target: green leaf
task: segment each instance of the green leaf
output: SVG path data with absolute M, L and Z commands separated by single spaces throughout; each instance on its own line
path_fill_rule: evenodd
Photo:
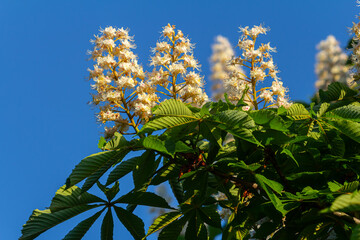
M 281 154 L 284 154 L 290 157 L 299 168 L 299 165 L 297 161 L 290 150 L 289 149 L 285 149 L 285 147 L 281 152 Z
M 321 175 L 322 175 L 326 172 L 324 171 L 320 171 L 318 172 L 304 172 L 294 173 L 287 176 L 286 175 L 286 179 L 290 180 L 291 181 L 295 180 L 299 178 L 307 178 L 315 176 L 314 177 Z
M 92 177 L 87 182 L 85 186 L 86 188 L 82 190 L 85 191 L 91 187 L 111 166 L 117 162 L 122 160 L 126 155 L 130 151 L 127 149 L 119 149 L 121 150 L 108 151 L 97 153 L 89 156 L 82 160 L 73 170 L 66 182 L 67 189 L 68 188 L 87 178 Z
M 111 208 L 109 208 L 103 220 L 101 228 L 101 240 L 112 240 L 113 238 L 113 232 L 114 224 L 112 215 L 111 210 Z
M 327 91 L 319 90 L 319 94 L 321 102 L 328 102 L 345 99 L 346 98 L 354 96 L 358 93 L 356 90 L 351 89 L 344 84 L 342 83 L 336 82 L 332 82 L 328 87 Z
M 212 206 L 208 206 L 200 208 L 199 209 L 198 211 L 201 218 L 204 222 L 208 224 L 217 228 L 221 228 L 221 218 L 217 210 L 217 206 L 215 205 L 210 205 Z
M 129 144 L 129 143 L 121 133 L 115 132 L 113 138 L 104 145 L 103 150 L 113 150 L 128 146 Z
M 99 217 L 103 211 L 103 209 L 92 216 L 86 219 L 81 222 L 68 233 L 63 239 L 64 240 L 77 240 L 82 239 L 87 232 L 94 223 Z
M 279 183 L 275 181 L 268 179 L 264 176 L 259 174 L 256 174 L 255 177 L 260 181 L 266 184 L 267 185 L 276 192 L 281 195 L 282 191 L 284 187 Z
M 171 208 L 168 204 L 165 199 L 153 193 L 149 192 L 131 192 L 127 194 L 114 201 L 113 203 L 123 203 L 141 205 L 154 207 L 165 208 L 171 209 Z
M 318 109 L 317 116 L 318 118 L 324 115 L 325 113 L 328 109 L 330 105 L 329 103 L 322 103 L 320 106 L 319 111 Z
M 106 141 L 104 137 L 100 137 L 98 144 L 98 148 L 102 150 L 104 147 L 106 143 Z
M 170 153 L 166 147 L 165 145 L 165 141 L 160 140 L 158 137 L 158 136 L 151 135 L 142 139 L 142 144 L 146 149 L 150 149 L 163 153 L 173 156 L 173 153 Z
M 169 183 L 173 193 L 179 204 L 181 204 L 184 200 L 184 193 L 182 183 L 176 178 L 174 179 L 170 179 Z
M 228 128 L 224 128 L 222 129 L 228 132 L 234 136 L 249 142 L 255 144 L 259 146 L 262 146 L 262 144 L 257 140 L 249 129 L 242 129 L 238 128 L 232 129 Z
M 246 128 L 254 128 L 255 124 L 252 118 L 250 118 L 248 114 L 242 111 L 236 110 L 227 110 L 214 115 L 214 118 L 220 123 L 228 125 L 226 126 L 230 126 L 233 128 L 237 127 Z
M 136 166 L 137 162 L 139 161 L 140 157 L 135 157 L 123 162 L 122 162 L 114 168 L 115 169 L 111 171 L 106 182 L 106 185 L 109 185 L 118 180 L 132 171 L 133 171 Z
M 279 116 L 275 116 L 274 119 L 271 120 L 269 124 L 269 127 L 272 129 L 279 131 L 288 131 L 288 127 L 291 125 L 291 121 L 290 124 L 286 122 Z
M 193 114 L 191 110 L 186 106 L 186 104 L 179 100 L 174 99 L 170 99 L 168 100 L 163 101 L 165 102 L 160 103 L 158 107 L 154 112 L 155 115 L 176 115 L 193 116 Z
M 300 120 L 307 119 L 311 117 L 309 111 L 301 104 L 292 104 L 290 108 L 288 109 L 287 113 L 288 117 L 289 117 L 295 120 Z
M 183 217 L 173 222 L 162 229 L 158 237 L 159 240 L 178 240 L 178 238 L 186 222 L 186 219 Z
M 109 202 L 110 201 L 117 195 L 117 194 L 120 190 L 119 187 L 119 182 L 115 182 L 115 183 L 111 188 L 107 188 L 104 184 L 103 186 L 100 182 L 97 182 L 98 187 L 101 189 L 101 190 L 106 196 Z
M 360 240 L 360 225 L 357 225 L 353 228 L 352 233 L 350 240 Z
M 51 204 L 49 208 L 51 212 L 55 212 L 61 210 L 91 203 L 97 203 L 95 202 L 105 203 L 106 201 L 96 196 L 86 192 L 82 193 L 81 189 L 80 188 L 76 186 L 72 186 L 72 187 L 65 190 L 65 186 L 62 186 L 56 193 L 54 197 L 51 202 Z
M 145 187 L 147 187 L 150 182 L 150 178 L 153 173 L 156 169 L 157 168 L 157 164 L 155 161 L 155 155 L 154 151 L 150 150 L 146 150 L 141 156 L 139 161 L 137 161 L 136 166 L 133 172 L 133 177 L 135 188 L 135 189 L 139 189 Z
M 255 177 L 260 185 L 262 189 L 264 189 L 270 200 L 276 209 L 284 215 L 286 215 L 287 211 L 284 208 L 284 206 L 281 201 L 276 195 L 271 189 L 273 189 L 274 190 L 277 192 L 281 192 L 280 189 L 282 190 L 282 185 L 274 181 L 270 180 L 259 174 L 256 174 Z M 272 188 L 270 189 L 269 187 L 271 187 Z
M 143 127 L 138 134 L 148 133 L 151 132 L 167 128 L 172 128 L 186 124 L 192 122 L 200 120 L 200 118 L 194 116 L 192 112 L 184 103 L 179 100 L 170 99 L 161 103 L 154 112 L 157 117 L 153 119 L 143 126 Z
M 340 134 L 338 130 L 333 129 L 329 131 L 326 131 L 326 134 L 330 149 L 332 154 L 336 156 L 344 156 L 346 149 L 345 143 L 343 139 L 338 135 Z
M 158 185 L 172 178 L 178 177 L 180 172 L 180 166 L 176 165 L 177 164 L 172 163 L 158 172 L 151 181 L 151 185 Z
M 322 221 L 314 224 L 310 224 L 306 226 L 305 227 L 299 234 L 299 240 L 309 240 L 326 239 L 330 239 L 324 237 L 327 236 L 329 231 L 331 227 L 331 224 Z
M 325 116 L 327 118 L 344 119 L 353 121 L 358 122 L 360 122 L 360 106 L 353 105 L 349 105 L 347 106 L 342 106 L 344 107 L 337 108 L 327 113 Z
M 179 218 L 183 215 L 181 212 L 175 211 L 171 211 L 173 212 L 168 212 L 162 215 L 155 219 L 151 226 L 149 228 L 148 232 L 145 237 L 161 229 L 170 224 Z
M 261 110 L 255 110 L 250 112 L 249 114 L 253 119 L 255 122 L 256 123 L 262 125 L 269 124 L 269 127 L 272 129 L 280 131 L 287 131 L 288 125 L 284 120 L 273 111 L 272 111 L 268 109 L 265 109 Z
M 78 206 L 53 212 L 49 209 L 43 210 L 37 210 L 39 209 L 34 210 L 32 214 L 29 219 L 23 227 L 22 231 L 22 235 L 19 240 L 31 240 L 35 238 L 47 230 L 57 225 L 62 222 L 71 218 L 81 213 L 97 207 L 100 205 L 82 205 Z
M 360 192 L 356 191 L 351 194 L 344 194 L 336 198 L 329 209 L 329 210 L 333 212 L 337 211 L 348 212 L 356 211 L 360 211 Z
M 185 234 L 185 239 L 188 240 L 196 239 L 207 240 L 208 238 L 207 230 L 206 227 L 203 222 L 198 215 L 198 214 L 197 210 L 196 213 L 190 218 Z
M 249 115 L 252 117 L 256 124 L 263 125 L 269 123 L 276 115 L 276 113 L 270 110 L 266 109 L 262 110 L 254 110 L 249 112 Z
M 358 142 L 359 144 L 360 142 L 360 123 L 355 122 L 348 120 L 338 119 L 334 119 L 330 121 L 327 121 L 328 124 L 336 128 L 345 135 Z
M 352 181 L 354 182 L 344 183 L 344 185 L 339 189 L 337 190 L 340 192 L 345 192 L 343 193 L 353 192 L 358 189 L 359 185 L 360 185 L 359 181 Z
M 343 187 L 343 185 L 337 182 L 328 182 L 328 186 L 331 192 L 336 192 Z
M 120 161 L 131 151 L 128 149 L 123 149 L 125 150 L 120 150 L 121 152 L 115 156 L 117 156 L 118 157 L 108 159 L 108 161 L 104 165 L 91 175 L 90 176 L 86 178 L 85 182 L 82 187 L 82 191 L 84 192 L 91 188 L 111 167 L 111 166 Z M 71 175 L 70 178 L 71 180 Z
M 138 217 L 132 213 L 120 207 L 114 206 L 114 209 L 118 217 L 121 222 L 131 234 L 134 238 L 136 240 L 144 239 L 142 238 L 145 236 L 144 225 L 143 221 Z
M 180 117 L 173 115 L 175 116 L 169 116 L 159 117 L 151 120 L 146 124 L 142 127 L 138 134 L 149 133 L 151 133 L 158 130 L 167 129 L 172 129 L 177 127 L 184 126 L 188 124 L 196 122 L 200 120 L 200 118 L 192 117 Z

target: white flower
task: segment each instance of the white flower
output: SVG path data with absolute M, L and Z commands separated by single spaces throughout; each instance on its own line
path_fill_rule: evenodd
M 274 101 L 271 91 L 267 90 L 263 90 L 259 96 L 259 97 L 264 99 L 266 103 L 267 102 L 272 102 Z
M 186 69 L 182 63 L 174 63 L 170 65 L 169 68 L 170 71 L 173 75 L 182 74 L 186 73 Z
M 103 68 L 109 68 L 116 64 L 116 62 L 112 56 L 108 55 L 104 57 L 98 57 L 97 60 L 98 65 Z
M 116 31 L 116 29 L 111 26 L 104 29 L 105 30 L 100 30 L 100 32 L 102 32 L 106 37 L 111 39 L 115 37 Z
M 113 48 L 115 47 L 115 43 L 113 39 L 104 39 L 101 43 L 102 47 L 107 48 L 107 47 L 109 48 Z
M 198 68 L 198 64 L 196 59 L 193 59 L 195 58 L 191 55 L 186 55 L 183 60 L 184 60 L 184 63 L 185 67 L 189 67 L 197 69 Z
M 316 57 L 317 61 L 315 67 L 315 71 L 317 75 L 317 80 L 315 84 L 316 88 L 326 90 L 327 86 L 333 82 L 338 82 L 347 83 L 351 77 L 349 72 L 349 68 L 346 66 L 347 56 L 341 49 L 338 42 L 334 36 L 329 35 L 326 40 L 321 41 L 317 46 L 319 52 Z
M 169 38 L 173 36 L 175 34 L 174 27 L 169 24 L 163 28 L 163 33 L 164 37 L 169 37 Z
M 266 76 L 265 72 L 259 67 L 255 67 L 254 69 L 250 71 L 250 75 L 252 79 L 253 78 L 257 80 L 263 81 Z
M 184 79 L 186 83 L 187 84 L 197 86 L 202 86 L 202 84 L 203 86 L 202 79 L 199 74 L 198 74 L 193 71 L 191 72 L 189 72 L 184 78 Z
M 159 42 L 155 45 L 157 46 L 153 49 L 153 52 L 159 51 L 158 52 L 170 51 L 171 47 L 169 43 L 165 42 Z
M 285 95 L 286 90 L 283 86 L 283 82 L 279 81 L 273 81 L 272 84 L 271 89 L 273 93 L 274 94 L 284 97 Z

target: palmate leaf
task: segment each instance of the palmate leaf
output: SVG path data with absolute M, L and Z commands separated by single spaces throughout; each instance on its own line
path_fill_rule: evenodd
M 218 114 L 214 115 L 214 123 L 218 123 L 217 127 L 231 134 L 235 137 L 237 137 L 249 142 L 256 144 L 261 146 L 261 143 L 254 137 L 252 133 L 249 129 L 255 127 L 255 122 L 251 119 L 247 113 L 241 111 L 235 110 L 227 110 L 223 112 L 221 112 Z
M 157 116 L 149 122 L 143 126 L 139 133 L 139 134 L 151 132 L 167 128 L 173 128 L 179 126 L 196 121 L 199 121 L 201 118 L 195 116 L 189 108 L 184 103 L 179 100 L 170 99 L 161 103 L 153 113 Z
M 138 217 L 132 213 L 120 207 L 114 206 L 114 210 L 115 210 L 117 216 L 123 225 L 124 225 L 134 238 L 136 240 L 141 240 L 145 236 L 144 225 L 143 221 Z
M 53 213 L 50 209 L 42 210 L 42 211 L 37 209 L 33 211 L 33 212 L 29 219 L 23 227 L 22 231 L 22 235 L 19 240 L 31 240 L 35 238 L 42 233 L 64 221 L 69 219 L 81 213 L 97 207 L 100 205 L 82 205 L 70 208 L 57 211 Z
M 332 226 L 331 222 L 318 222 L 318 223 L 307 225 L 299 234 L 299 240 L 309 240 L 326 239 L 329 230 Z
M 156 118 L 150 121 L 142 127 L 139 133 L 140 134 L 146 133 L 150 133 L 158 130 L 167 129 L 173 128 L 192 123 L 196 122 L 200 120 L 200 118 L 192 117 L 183 117 L 174 115 L 172 116 L 167 116 Z
M 158 237 L 158 240 L 178 240 L 178 238 L 186 222 L 186 218 L 183 217 L 175 221 L 163 228 Z
M 275 130 L 282 131 L 287 131 L 288 125 L 284 120 L 273 111 L 272 111 L 268 109 L 265 109 L 261 110 L 255 110 L 248 113 L 255 122 L 256 123 L 261 125 L 268 124 L 270 128 Z
M 89 156 L 84 159 L 77 165 L 75 167 L 66 182 L 66 186 L 70 187 L 83 180 L 88 178 L 84 185 L 82 189 L 84 191 L 88 190 L 92 185 L 96 183 L 99 178 L 115 163 L 122 160 L 126 155 L 129 151 L 129 149 L 125 147 L 118 150 L 108 151 L 97 153 Z
M 110 201 L 117 195 L 120 190 L 119 186 L 119 182 L 118 181 L 111 187 L 107 187 L 104 185 L 102 185 L 98 180 L 97 184 L 98 188 L 104 193 L 107 198 L 108 201 Z
M 259 174 L 256 174 L 255 177 L 260 185 L 262 189 L 264 189 L 270 200 L 273 204 L 276 209 L 284 215 L 286 215 L 287 211 L 284 208 L 284 206 L 282 202 L 281 201 L 272 190 L 277 191 L 275 192 L 281 193 L 282 188 L 283 188 L 281 184 L 274 181 L 270 180 L 263 176 Z
M 166 168 L 163 168 L 155 175 L 151 181 L 151 185 L 158 185 L 168 180 L 179 176 L 180 170 L 180 166 L 179 166 L 174 163 L 167 166 L 163 166 Z
M 129 173 L 135 168 L 138 161 L 139 161 L 140 157 L 135 157 L 125 161 L 124 161 L 117 165 L 110 173 L 107 180 L 105 185 L 109 185 L 123 177 Z
M 350 121 L 360 122 L 360 106 L 352 105 L 349 105 L 338 108 L 337 108 L 327 113 L 326 112 L 325 118 L 330 118 L 341 119 L 352 120 Z
M 349 87 L 342 83 L 336 82 L 332 82 L 328 87 L 327 91 L 319 90 L 319 94 L 321 102 L 329 102 L 338 100 L 342 100 L 342 99 L 354 96 L 357 94 L 357 91 L 349 88 Z
M 329 211 L 335 212 L 336 211 L 349 212 L 356 211 L 360 211 L 360 192 L 356 191 L 351 194 L 344 194 L 336 198 L 334 202 L 333 202 L 331 206 L 328 210 Z
M 214 118 L 220 123 L 228 125 L 228 126 L 246 128 L 254 128 L 255 126 L 254 120 L 246 113 L 242 111 L 236 110 L 226 110 L 215 115 Z
M 164 153 L 173 157 L 176 152 L 192 152 L 193 150 L 192 148 L 188 146 L 184 143 L 180 141 L 177 141 L 169 139 L 164 141 L 159 138 L 158 136 L 151 135 L 142 139 L 139 143 L 141 143 L 143 147 L 147 149 L 151 149 L 161 153 Z
M 56 193 L 50 205 L 49 209 L 41 211 L 39 210 L 35 210 L 27 222 L 24 226 L 22 231 L 23 233 L 22 239 L 32 239 L 52 227 L 83 212 L 91 209 L 105 204 L 105 201 L 98 197 L 86 192 L 81 194 L 81 189 L 76 186 L 72 186 L 71 188 L 65 189 L 65 186 L 62 186 Z M 92 221 L 89 220 L 84 223 L 86 226 Z M 99 203 L 101 204 L 87 205 L 91 203 Z M 87 230 L 83 233 L 85 234 Z M 83 228 L 79 226 L 79 228 Z
M 102 148 L 104 150 L 114 150 L 128 145 L 129 144 L 128 142 L 123 135 L 117 132 L 115 132 L 113 138 L 105 144 L 104 145 Z
M 64 240 L 77 240 L 82 239 L 87 232 L 94 223 L 99 217 L 103 211 L 105 209 L 103 209 L 92 216 L 86 219 L 81 222 L 68 233 L 63 239 Z
M 258 174 L 255 175 L 255 176 L 259 181 L 264 183 L 270 187 L 270 188 L 276 192 L 281 195 L 281 193 L 284 187 L 279 183 L 275 181 L 269 179 L 262 175 Z
M 160 104 L 159 105 L 153 113 L 158 116 L 167 115 L 176 115 L 193 116 L 193 114 L 191 110 L 186 106 L 186 104 L 179 100 L 173 99 L 168 99 L 170 100 L 166 100 Z
M 330 190 L 330 191 L 334 192 L 347 193 L 351 193 L 358 189 L 359 185 L 360 185 L 359 181 L 351 181 L 353 182 L 345 183 L 343 185 L 337 182 L 328 182 L 328 186 Z
M 287 114 L 288 117 L 295 120 L 300 120 L 307 119 L 311 117 L 309 111 L 301 104 L 292 104 L 290 108 L 288 109 Z
M 171 208 L 168 204 L 165 199 L 153 193 L 149 192 L 131 192 L 127 194 L 114 201 L 113 203 L 123 203 L 141 205 L 154 207 L 165 208 L 171 209 Z
M 188 223 L 187 228 L 185 234 L 185 239 L 188 240 L 195 239 L 208 240 L 208 235 L 206 227 L 203 221 L 201 220 L 197 210 L 196 212 L 190 219 Z
M 173 212 L 168 212 L 164 214 L 155 219 L 151 226 L 149 228 L 148 232 L 145 237 L 161 229 L 170 224 L 179 218 L 183 215 L 181 212 L 175 211 L 171 211 Z
M 56 193 L 53 199 L 49 208 L 51 212 L 55 212 L 64 209 L 87 204 L 92 203 L 101 202 L 105 203 L 106 201 L 96 196 L 86 192 L 82 193 L 82 192 L 80 188 L 76 186 L 72 186 L 72 187 L 67 189 L 63 185 Z
M 184 200 L 184 192 L 182 184 L 177 178 L 173 179 L 170 179 L 169 182 L 171 189 L 175 197 L 179 204 L 181 204 Z
M 122 160 L 130 151 L 129 149 L 121 149 L 119 153 L 115 155 L 117 156 L 116 157 L 108 159 L 108 161 L 100 168 L 95 172 L 86 178 L 85 182 L 82 187 L 82 191 L 84 192 L 90 189 L 100 178 L 102 176 L 116 163 Z M 71 175 L 70 178 L 71 180 Z
M 140 189 L 145 187 L 145 188 L 150 184 L 150 180 L 151 176 L 156 169 L 158 165 L 159 161 L 155 161 L 155 155 L 154 151 L 150 150 L 146 150 L 141 156 L 139 160 L 140 161 L 137 161 L 135 169 L 133 171 L 133 180 L 135 187 L 135 189 Z
M 340 132 L 354 140 L 360 143 L 360 123 L 351 121 L 350 120 L 340 119 L 332 119 L 331 121 L 327 120 L 326 123 L 334 127 L 340 131 Z
M 101 230 L 101 240 L 113 240 L 113 234 L 114 224 L 111 209 L 109 208 L 105 215 L 105 216 L 102 223 Z
M 211 226 L 218 228 L 221 228 L 221 218 L 217 210 L 217 206 L 215 205 L 210 205 L 212 206 L 208 206 L 200 208 L 198 210 L 199 215 L 203 221 Z

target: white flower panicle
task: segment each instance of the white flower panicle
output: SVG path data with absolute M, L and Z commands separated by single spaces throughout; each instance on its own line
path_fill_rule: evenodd
M 353 27 L 351 28 L 352 32 L 356 35 L 353 38 L 353 44 L 352 48 L 353 48 L 352 58 L 354 65 L 352 70 L 353 72 L 353 82 L 350 83 L 351 87 L 355 87 L 356 89 L 360 89 L 360 22 L 358 23 L 353 23 Z
M 235 54 L 233 49 L 228 39 L 220 35 L 216 37 L 216 42 L 212 46 L 212 55 L 210 60 L 212 65 L 211 68 L 212 73 L 211 78 L 213 85 L 212 89 L 213 91 L 213 98 L 216 100 L 222 99 L 224 97 L 224 93 L 226 92 L 230 101 L 234 101 L 234 102 L 239 100 L 239 93 L 240 89 L 237 88 L 238 84 L 234 84 L 231 80 L 232 77 L 240 76 L 245 75 L 240 65 L 231 64 L 231 60 L 234 58 Z
M 129 36 L 127 29 L 117 29 L 112 27 L 108 27 L 100 30 L 101 34 L 90 41 L 95 45 L 93 51 L 90 52 L 92 58 L 95 62 L 93 69 L 89 69 L 91 79 L 95 82 L 91 87 L 97 92 L 93 96 L 93 104 L 99 106 L 100 111 L 98 115 L 98 120 L 104 124 L 108 122 L 114 126 L 110 126 L 105 127 L 105 137 L 111 137 L 117 131 L 123 134 L 128 131 L 130 125 L 136 131 L 139 124 L 140 120 L 135 121 L 135 115 L 141 116 L 144 114 L 139 110 L 134 108 L 135 103 L 134 98 L 138 95 L 135 89 L 139 80 L 144 80 L 145 74 L 142 67 L 138 64 L 136 55 L 131 51 L 135 46 L 132 37 Z
M 239 66 L 246 67 L 243 69 L 249 69 L 249 74 L 237 73 L 239 74 L 232 74 L 228 81 L 225 82 L 225 88 L 227 93 L 234 92 L 239 100 L 244 94 L 244 101 L 256 109 L 259 109 L 262 103 L 262 108 L 277 107 L 282 106 L 286 108 L 290 107 L 291 105 L 286 95 L 287 89 L 283 85 L 277 75 L 279 71 L 275 65 L 270 52 L 275 52 L 275 48 L 271 47 L 270 43 L 262 44 L 256 48 L 256 41 L 259 35 L 267 33 L 268 29 L 260 25 L 252 28 L 246 27 L 239 29 L 242 34 L 239 40 L 238 46 L 242 52 L 241 56 L 233 59 L 232 62 L 235 66 Z M 268 77 L 273 79 L 271 87 L 264 87 L 258 90 L 255 88 L 258 84 L 263 82 Z
M 188 38 L 184 37 L 184 34 L 179 30 L 175 31 L 175 26 L 169 24 L 164 27 L 162 33 L 163 37 L 163 41 L 158 42 L 153 50 L 153 55 L 151 59 L 150 65 L 154 67 L 153 71 L 148 74 L 148 81 L 146 84 L 149 86 L 153 86 L 152 93 L 159 93 L 164 96 L 192 103 L 199 106 L 208 101 L 208 97 L 203 89 L 203 78 L 196 71 L 200 66 L 198 62 L 193 55 L 193 45 Z
M 349 72 L 349 67 L 345 66 L 348 58 L 347 54 L 343 52 L 339 45 L 339 43 L 334 36 L 330 35 L 326 39 L 322 41 L 316 46 L 319 51 L 316 57 L 315 73 L 317 74 L 317 80 L 315 84 L 316 88 L 319 89 L 326 90 L 329 84 L 336 82 L 349 83 L 351 79 Z

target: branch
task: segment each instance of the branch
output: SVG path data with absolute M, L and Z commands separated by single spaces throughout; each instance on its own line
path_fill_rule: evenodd
M 334 215 L 343 219 L 349 222 L 357 224 L 360 224 L 360 220 L 359 219 L 354 217 L 342 212 L 333 212 Z

